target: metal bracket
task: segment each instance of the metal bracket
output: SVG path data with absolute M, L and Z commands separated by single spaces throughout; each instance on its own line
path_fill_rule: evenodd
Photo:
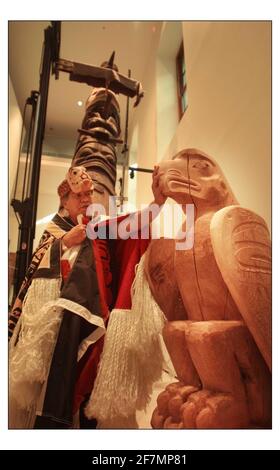
M 128 168 L 130 172 L 130 178 L 133 179 L 135 175 L 134 174 L 135 171 L 150 173 L 153 173 L 153 170 L 151 169 L 142 168 L 138 167 L 133 167 L 129 166 L 129 168 Z

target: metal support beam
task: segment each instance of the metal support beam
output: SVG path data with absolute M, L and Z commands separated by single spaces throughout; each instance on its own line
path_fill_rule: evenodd
M 22 200 L 12 199 L 12 205 L 16 214 L 20 220 L 18 245 L 15 272 L 14 295 L 16 295 L 24 278 L 27 269 L 32 259 L 33 245 L 33 241 L 35 236 L 37 209 L 41 162 L 42 148 L 44 136 L 49 86 L 50 75 L 52 64 L 58 59 L 60 34 L 60 22 L 52 22 L 52 26 L 49 26 L 44 32 L 44 41 L 40 74 L 39 92 L 33 92 L 31 97 L 34 101 L 33 105 L 33 109 L 29 131 L 29 135 L 32 141 L 31 146 L 31 155 L 30 162 L 28 161 L 29 155 L 27 155 L 24 181 L 23 185 Z M 20 164 L 20 152 L 19 154 L 18 169 Z M 15 195 L 17 188 L 15 188 Z

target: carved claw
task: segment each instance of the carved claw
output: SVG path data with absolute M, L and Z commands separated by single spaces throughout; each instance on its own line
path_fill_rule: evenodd
M 182 428 L 183 426 L 181 409 L 190 394 L 195 392 L 200 389 L 196 387 L 186 385 L 181 382 L 176 382 L 168 385 L 164 391 L 160 393 L 157 399 L 157 407 L 154 411 L 151 421 L 152 427 L 157 429 L 164 428 Z
M 157 407 L 154 411 L 151 422 L 153 428 L 161 429 L 159 428 L 171 429 L 175 428 L 196 429 L 238 429 L 248 427 L 250 422 L 247 404 L 239 401 L 229 393 L 219 393 L 203 389 L 199 390 L 195 387 L 185 385 L 179 382 L 169 385 L 159 396 L 157 402 Z

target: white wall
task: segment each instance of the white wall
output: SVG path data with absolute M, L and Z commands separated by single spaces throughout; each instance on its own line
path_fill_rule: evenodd
M 161 105 L 157 101 L 156 67 L 153 62 L 157 56 L 156 52 L 152 54 L 144 85 L 146 93 L 134 121 L 134 126 L 139 125 L 139 134 L 138 166 L 142 166 L 152 168 L 158 159 L 169 158 L 183 148 L 192 147 L 198 148 L 214 157 L 221 166 L 240 204 L 251 209 L 263 217 L 270 226 L 271 192 L 271 44 L 271 28 L 269 22 L 183 22 L 183 34 L 187 74 L 188 100 L 189 106 L 178 126 L 163 156 L 161 146 L 156 144 L 160 136 L 157 127 L 158 123 L 156 107 Z M 146 175 L 138 175 L 137 202 L 147 202 L 151 199 L 150 180 Z M 165 115 L 167 123 L 169 117 Z M 157 147 L 160 151 L 157 156 Z
M 138 127 L 137 134 L 138 147 L 137 156 L 137 161 L 138 167 L 148 168 L 152 169 L 157 160 L 157 140 L 156 128 L 157 124 L 156 117 L 156 63 L 159 40 L 159 33 L 155 33 L 156 36 L 147 55 L 148 60 L 145 73 L 142 82 L 145 95 L 139 106 L 135 109 L 129 137 L 129 146 L 135 151 L 131 140 L 135 134 L 132 130 Z M 136 201 L 137 205 L 141 204 L 148 204 L 153 198 L 151 187 L 152 178 L 150 174 L 137 172 L 136 195 Z
M 9 201 L 11 197 L 16 175 L 17 165 L 20 146 L 20 141 L 22 125 L 22 118 L 21 113 L 18 106 L 17 100 L 12 82 L 9 75 Z
M 39 191 L 37 214 L 37 222 L 51 214 L 57 212 L 59 203 L 59 199 L 57 193 L 57 187 L 65 177 L 65 176 L 70 165 L 70 160 L 46 156 L 42 156 L 40 176 Z M 9 251 L 15 252 L 17 248 L 18 236 L 18 224 L 12 208 L 11 207 L 9 218 Z M 35 249 L 48 222 L 36 224 L 36 230 L 33 248 Z M 21 163 L 23 167 L 23 160 Z
M 57 212 L 59 204 L 59 198 L 57 192 L 57 188 L 64 178 L 71 164 L 71 159 L 42 156 L 40 176 L 39 191 L 37 214 L 36 220 L 37 221 L 35 237 L 33 247 L 35 249 L 48 222 L 38 224 L 39 221 L 49 215 Z
M 128 202 L 130 204 L 136 208 L 137 202 L 137 188 L 138 178 L 139 172 L 136 171 L 133 178 L 130 177 L 130 172 L 126 175 L 127 181 L 127 190 L 125 194 L 127 194 Z M 138 166 L 138 153 L 139 149 L 138 140 L 138 126 L 134 126 L 130 144 L 129 155 L 129 166 L 136 167 Z
M 41 168 L 38 205 L 37 214 L 37 220 L 42 218 L 53 212 L 56 212 L 58 208 L 58 197 L 56 193 L 56 189 L 59 183 L 63 180 L 71 161 L 68 159 L 58 159 L 51 157 L 42 156 L 42 164 Z M 18 105 L 12 82 L 9 76 L 9 203 L 13 194 L 16 175 L 20 145 L 20 141 L 22 125 L 22 117 Z M 18 240 L 18 223 L 13 208 L 9 205 L 9 252 L 16 252 Z M 37 245 L 46 224 L 36 225 L 36 234 L 34 244 L 34 249 Z M 19 185 L 22 180 L 24 165 L 21 161 L 19 172 Z M 18 190 L 16 197 L 21 197 L 21 190 Z
M 187 70 L 189 106 L 167 151 L 166 156 L 171 156 L 183 147 L 196 147 L 213 156 L 221 166 L 240 204 L 253 210 L 264 218 L 270 227 L 271 219 L 271 52 L 270 45 L 271 31 L 269 22 L 185 22 L 183 26 L 184 41 Z
M 157 124 L 157 160 L 161 160 L 177 128 L 178 122 L 178 98 L 177 91 L 176 58 L 183 39 L 182 32 L 182 22 L 164 22 L 162 29 L 159 44 L 157 56 L 156 82 L 157 102 L 156 114 Z
M 15 181 L 17 168 L 18 158 L 20 146 L 20 141 L 22 125 L 22 117 L 18 105 L 13 85 L 9 75 L 9 204 L 13 196 L 13 192 Z M 18 226 L 17 221 L 15 217 L 14 212 L 11 206 L 9 206 L 9 252 L 15 252 L 17 247 L 17 240 Z

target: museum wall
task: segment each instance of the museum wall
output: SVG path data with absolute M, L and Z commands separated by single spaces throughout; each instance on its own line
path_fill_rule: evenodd
M 154 42 L 154 48 L 150 50 L 147 56 L 147 60 L 146 71 L 141 82 L 144 92 L 144 97 L 138 107 L 134 109 L 133 115 L 131 121 L 129 136 L 129 147 L 133 151 L 129 153 L 129 161 L 133 164 L 136 160 L 138 167 L 148 168 L 152 169 L 157 159 L 156 151 L 157 147 L 157 136 L 155 131 L 156 127 L 156 109 L 157 105 L 156 96 L 156 62 L 159 39 L 159 35 Z M 133 180 L 128 179 L 128 194 L 132 202 L 138 206 L 140 204 L 147 204 L 152 200 L 151 181 L 152 179 L 150 174 L 137 172 Z M 136 198 L 131 198 L 132 191 L 136 192 Z
M 13 189 L 14 182 L 16 174 L 18 158 L 18 154 L 20 145 L 20 141 L 22 124 L 22 117 L 18 105 L 13 85 L 9 75 L 9 200 L 10 200 Z
M 159 141 L 160 135 L 157 124 L 158 117 L 157 112 L 159 105 L 157 101 L 159 83 L 155 64 L 151 58 L 144 84 L 146 93 L 133 122 L 134 127 L 138 126 L 138 166 L 152 168 L 154 163 L 158 160 L 169 158 L 184 147 L 194 147 L 202 150 L 215 158 L 222 168 L 240 203 L 263 217 L 270 227 L 271 219 L 271 27 L 270 22 L 232 22 L 183 22 L 182 27 L 187 75 L 188 97 L 188 108 L 181 120 L 173 130 L 173 136 L 165 149 Z M 141 174 L 138 178 L 137 191 L 137 202 L 148 202 L 152 196 L 149 186 L 149 177 Z M 174 127 L 174 115 L 170 119 L 167 112 L 165 119 Z
M 16 176 L 18 157 L 22 124 L 22 117 L 18 105 L 13 85 L 9 76 L 9 203 L 13 195 L 14 185 Z M 12 207 L 9 205 L 9 253 L 13 253 L 17 250 L 18 228 L 18 224 Z M 12 261 L 14 264 L 14 259 L 9 260 L 9 268 Z

